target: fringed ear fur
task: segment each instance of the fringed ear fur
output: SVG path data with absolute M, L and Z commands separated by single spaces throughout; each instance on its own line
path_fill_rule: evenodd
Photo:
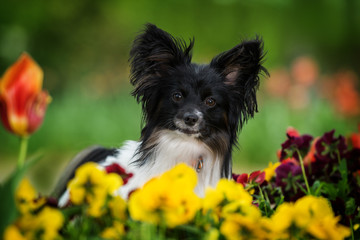
M 262 73 L 266 75 L 269 75 L 267 70 L 262 65 L 264 56 L 263 47 L 263 42 L 258 36 L 256 39 L 248 41 L 243 41 L 242 43 L 227 51 L 218 55 L 211 61 L 210 66 L 216 70 L 223 78 L 224 83 L 233 91 L 235 97 L 234 97 L 238 105 L 237 109 L 237 113 L 240 117 L 240 127 L 244 121 L 246 122 L 249 117 L 253 117 L 254 113 L 258 111 L 257 106 L 256 92 L 259 86 L 259 75 Z
M 168 33 L 158 28 L 152 24 L 145 24 L 145 30 L 134 40 L 132 48 L 130 52 L 130 60 L 131 70 L 130 81 L 135 87 L 135 88 L 132 94 L 136 97 L 137 101 L 143 101 L 147 90 L 152 87 L 157 86 L 159 79 L 167 74 L 175 67 L 182 64 L 188 64 L 191 60 L 191 52 L 193 45 L 193 41 L 190 40 L 188 47 L 183 39 L 175 38 Z

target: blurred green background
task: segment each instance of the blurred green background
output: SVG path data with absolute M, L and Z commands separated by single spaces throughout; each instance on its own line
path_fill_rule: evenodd
M 269 161 L 277 161 L 276 153 L 285 137 L 287 126 L 293 126 L 301 132 L 317 136 L 335 128 L 338 133 L 346 136 L 355 131 L 359 122 L 360 26 L 360 0 L 320 0 L 316 1 L 304 0 L 228 0 L 196 1 L 192 0 L 146 1 L 115 0 L 93 1 L 78 0 L 74 1 L 15 0 L 2 2 L 0 9 L 0 75 L 26 50 L 44 70 L 44 88 L 49 91 L 53 99 L 49 106 L 43 126 L 30 139 L 29 156 L 41 152 L 45 154 L 39 163 L 31 169 L 29 176 L 40 191 L 46 194 L 50 191 L 63 167 L 76 153 L 90 145 L 98 144 L 110 147 L 118 147 L 127 139 L 137 140 L 140 136 L 141 108 L 130 95 L 128 56 L 132 41 L 145 23 L 151 22 L 174 35 L 187 39 L 195 37 L 194 62 L 207 63 L 216 55 L 238 44 L 241 39 L 262 35 L 267 53 L 265 65 L 271 73 L 271 78 L 262 80 L 259 92 L 259 113 L 245 125 L 240 135 L 240 148 L 234 153 L 235 169 L 239 173 L 265 168 Z M 19 144 L 18 138 L 0 128 L 0 180 L 4 179 L 15 166 Z

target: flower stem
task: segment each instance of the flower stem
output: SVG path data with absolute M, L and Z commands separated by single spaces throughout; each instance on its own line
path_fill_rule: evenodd
M 299 151 L 298 149 L 297 152 L 298 154 L 301 167 L 304 180 L 307 190 L 307 195 L 311 195 L 311 192 L 308 182 L 306 175 L 305 169 L 304 165 L 303 160 Z
M 350 221 L 351 235 L 351 239 L 354 240 L 354 228 L 353 223 L 351 218 L 350 217 Z
M 263 202 L 264 202 L 265 213 L 268 218 L 268 214 L 266 202 L 264 195 L 260 186 L 259 184 L 258 187 L 260 194 L 261 197 Z
M 17 167 L 19 168 L 23 167 L 26 157 L 28 145 L 28 137 L 24 136 L 20 138 L 20 147 L 18 159 L 17 163 Z

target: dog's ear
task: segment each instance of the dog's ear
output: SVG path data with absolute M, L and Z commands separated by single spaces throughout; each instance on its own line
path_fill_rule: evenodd
M 136 97 L 137 101 L 146 101 L 146 90 L 148 93 L 151 87 L 157 87 L 161 80 L 161 77 L 163 77 L 170 73 L 176 66 L 190 63 L 191 59 L 191 52 L 193 45 L 193 41 L 190 41 L 188 47 L 182 39 L 175 38 L 168 33 L 158 28 L 152 24 L 146 24 L 145 29 L 134 41 L 130 54 L 131 76 L 130 77 L 131 82 L 135 87 L 133 94 Z
M 237 114 L 240 114 L 240 125 L 250 117 L 253 117 L 255 111 L 257 113 L 257 105 L 256 92 L 259 86 L 259 75 L 262 73 L 268 74 L 267 70 L 261 65 L 264 57 L 263 48 L 263 42 L 258 36 L 256 39 L 248 41 L 244 41 L 238 45 L 231 49 L 218 55 L 211 61 L 210 66 L 216 70 L 223 78 L 224 84 L 228 86 L 233 92 L 234 99 L 236 102 L 236 110 Z

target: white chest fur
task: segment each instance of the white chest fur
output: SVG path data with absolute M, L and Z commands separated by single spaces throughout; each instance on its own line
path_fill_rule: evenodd
M 195 169 L 200 157 L 203 159 L 203 167 L 198 172 L 198 183 L 194 191 L 200 196 L 203 196 L 205 191 L 206 186 L 212 185 L 213 186 L 217 183 L 220 178 L 220 171 L 223 157 L 214 155 L 212 151 L 202 142 L 191 136 L 178 132 L 164 130 L 159 132 L 153 152 L 142 166 L 138 166 L 132 162 L 137 159 L 136 153 L 140 146 L 141 142 L 130 141 L 126 142 L 115 157 L 108 157 L 102 165 L 106 166 L 112 163 L 118 163 L 128 171 L 133 173 L 134 175 L 125 186 L 120 187 L 118 194 L 126 198 L 129 192 L 142 186 L 149 180 L 172 168 L 179 163 L 184 162 Z

